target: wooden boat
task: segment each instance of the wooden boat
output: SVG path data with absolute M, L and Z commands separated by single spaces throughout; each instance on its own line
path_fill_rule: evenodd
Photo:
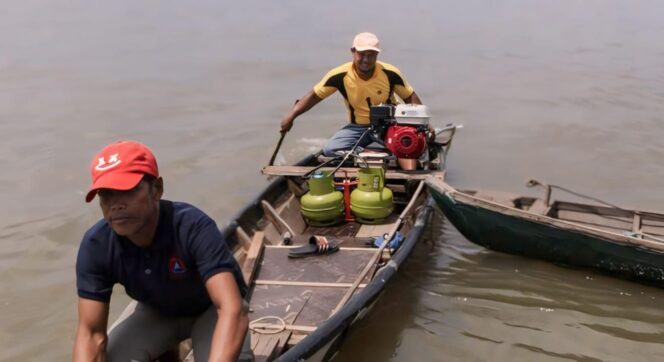
M 252 201 L 239 212 L 222 231 L 242 268 L 249 287 L 251 346 L 256 361 L 326 361 L 332 358 L 341 346 L 350 329 L 369 311 L 422 236 L 430 220 L 435 204 L 425 186 L 424 179 L 428 177 L 444 179 L 444 160 L 456 128 L 450 127 L 446 134 L 437 138 L 437 159 L 432 160 L 430 170 L 403 171 L 388 169 L 385 174 L 385 185 L 392 190 L 394 197 L 394 212 L 381 223 L 369 225 L 350 221 L 336 226 L 312 227 L 305 222 L 300 211 L 300 198 L 307 190 L 306 174 L 320 166 L 319 154 L 309 156 L 294 166 L 267 166 L 261 172 L 276 178 Z M 289 249 L 306 244 L 312 235 L 336 239 L 340 244 L 339 251 L 333 254 L 300 258 L 288 258 Z M 378 247 L 373 246 L 373 241 L 380 236 L 389 241 L 398 232 L 403 238 L 399 248 L 390 248 L 385 241 Z M 179 360 L 193 361 L 190 342 L 179 345 Z M 352 177 L 359 169 L 355 167 L 341 167 L 334 174 L 338 177 Z M 131 304 L 119 319 L 125 318 L 133 310 Z
M 434 205 L 422 181 L 400 172 L 388 172 L 388 182 L 395 195 L 396 212 L 383 223 L 376 225 L 364 225 L 349 221 L 340 226 L 323 228 L 307 226 L 301 218 L 298 201 L 305 185 L 298 181 L 298 176 L 285 177 L 272 184 L 272 189 L 260 198 L 264 210 L 252 207 L 237 219 L 236 239 L 239 230 L 245 230 L 252 240 L 244 262 L 245 270 L 250 274 L 252 260 L 260 260 L 253 277 L 247 277 L 251 284 L 250 321 L 266 316 L 278 316 L 288 323 L 286 331 L 274 335 L 252 332 L 252 349 L 257 359 L 298 360 L 324 361 L 330 359 L 340 347 L 350 327 L 363 317 L 377 300 L 387 284 L 421 237 L 429 221 Z M 305 244 L 310 235 L 321 235 L 341 241 L 339 252 L 325 256 L 291 259 L 286 256 L 290 246 L 280 246 L 282 233 L 290 232 L 286 224 L 292 228 L 294 245 Z M 371 247 L 368 242 L 385 234 L 393 234 L 397 229 L 406 238 L 397 250 Z M 264 170 L 268 174 L 294 172 L 291 168 L 278 166 Z M 256 254 L 256 240 L 263 238 L 265 244 L 262 253 Z M 300 173 L 311 167 L 305 164 L 297 167 Z M 347 168 L 338 170 L 341 174 L 355 171 Z M 268 204 L 276 206 L 271 212 Z
M 664 214 L 660 213 L 564 201 L 549 201 L 552 187 L 532 180 L 534 184 L 539 184 L 548 188 L 544 199 L 497 192 L 477 191 L 460 191 L 440 180 L 430 178 L 427 182 L 430 191 L 436 202 L 445 215 L 468 240 L 493 250 L 542 259 L 572 266 L 592 268 L 620 277 L 664 288 Z

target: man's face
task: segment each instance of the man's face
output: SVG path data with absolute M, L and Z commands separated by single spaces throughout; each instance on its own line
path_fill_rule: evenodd
M 158 220 L 159 212 L 159 201 L 163 192 L 163 180 L 160 178 L 151 183 L 144 180 L 140 181 L 133 189 L 124 191 L 108 189 L 99 189 L 98 194 L 100 201 L 100 205 L 104 218 L 112 229 L 119 235 L 127 237 L 133 241 L 142 240 L 147 236 L 152 237 Z
M 372 50 L 358 51 L 352 48 L 353 59 L 353 63 L 356 70 L 366 75 L 372 75 L 377 60 L 378 52 Z

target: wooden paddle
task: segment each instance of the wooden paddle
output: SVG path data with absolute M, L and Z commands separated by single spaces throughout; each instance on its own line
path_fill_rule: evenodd
M 277 155 L 287 131 L 283 131 L 279 132 L 281 133 L 280 137 L 274 152 L 271 157 L 268 166 L 272 166 L 273 165 Z M 294 102 L 294 106 L 299 102 L 299 98 Z
M 279 140 L 275 149 L 274 152 L 271 157 L 268 165 L 271 166 L 273 165 L 276 157 L 286 134 L 287 133 L 282 131 Z

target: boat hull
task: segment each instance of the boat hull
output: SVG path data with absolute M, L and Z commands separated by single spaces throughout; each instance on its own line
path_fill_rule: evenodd
M 546 217 L 535 218 L 524 212 L 520 215 L 507 215 L 498 211 L 465 202 L 449 193 L 432 187 L 430 191 L 438 206 L 457 229 L 469 240 L 477 244 L 493 250 L 551 261 L 555 263 L 581 267 L 593 268 L 612 275 L 664 288 L 664 253 L 635 245 L 616 242 L 600 236 L 591 230 L 584 232 L 576 228 L 571 229 L 557 226 L 546 222 Z

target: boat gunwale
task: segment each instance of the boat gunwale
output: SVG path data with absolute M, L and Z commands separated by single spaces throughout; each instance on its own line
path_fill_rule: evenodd
M 264 213 L 260 205 L 260 201 L 270 199 L 266 197 L 272 194 L 276 188 L 287 188 L 286 182 L 287 178 L 284 176 L 278 176 L 269 182 L 261 192 L 242 207 L 234 216 L 230 218 L 228 222 L 221 230 L 222 235 L 227 241 L 232 239 L 233 243 L 228 245 L 233 250 L 240 244 L 235 235 L 236 230 L 243 222 L 253 218 L 252 222 L 256 222 L 264 217 Z M 314 160 L 320 152 L 318 153 L 310 154 L 306 157 L 298 162 L 297 165 L 304 165 Z

